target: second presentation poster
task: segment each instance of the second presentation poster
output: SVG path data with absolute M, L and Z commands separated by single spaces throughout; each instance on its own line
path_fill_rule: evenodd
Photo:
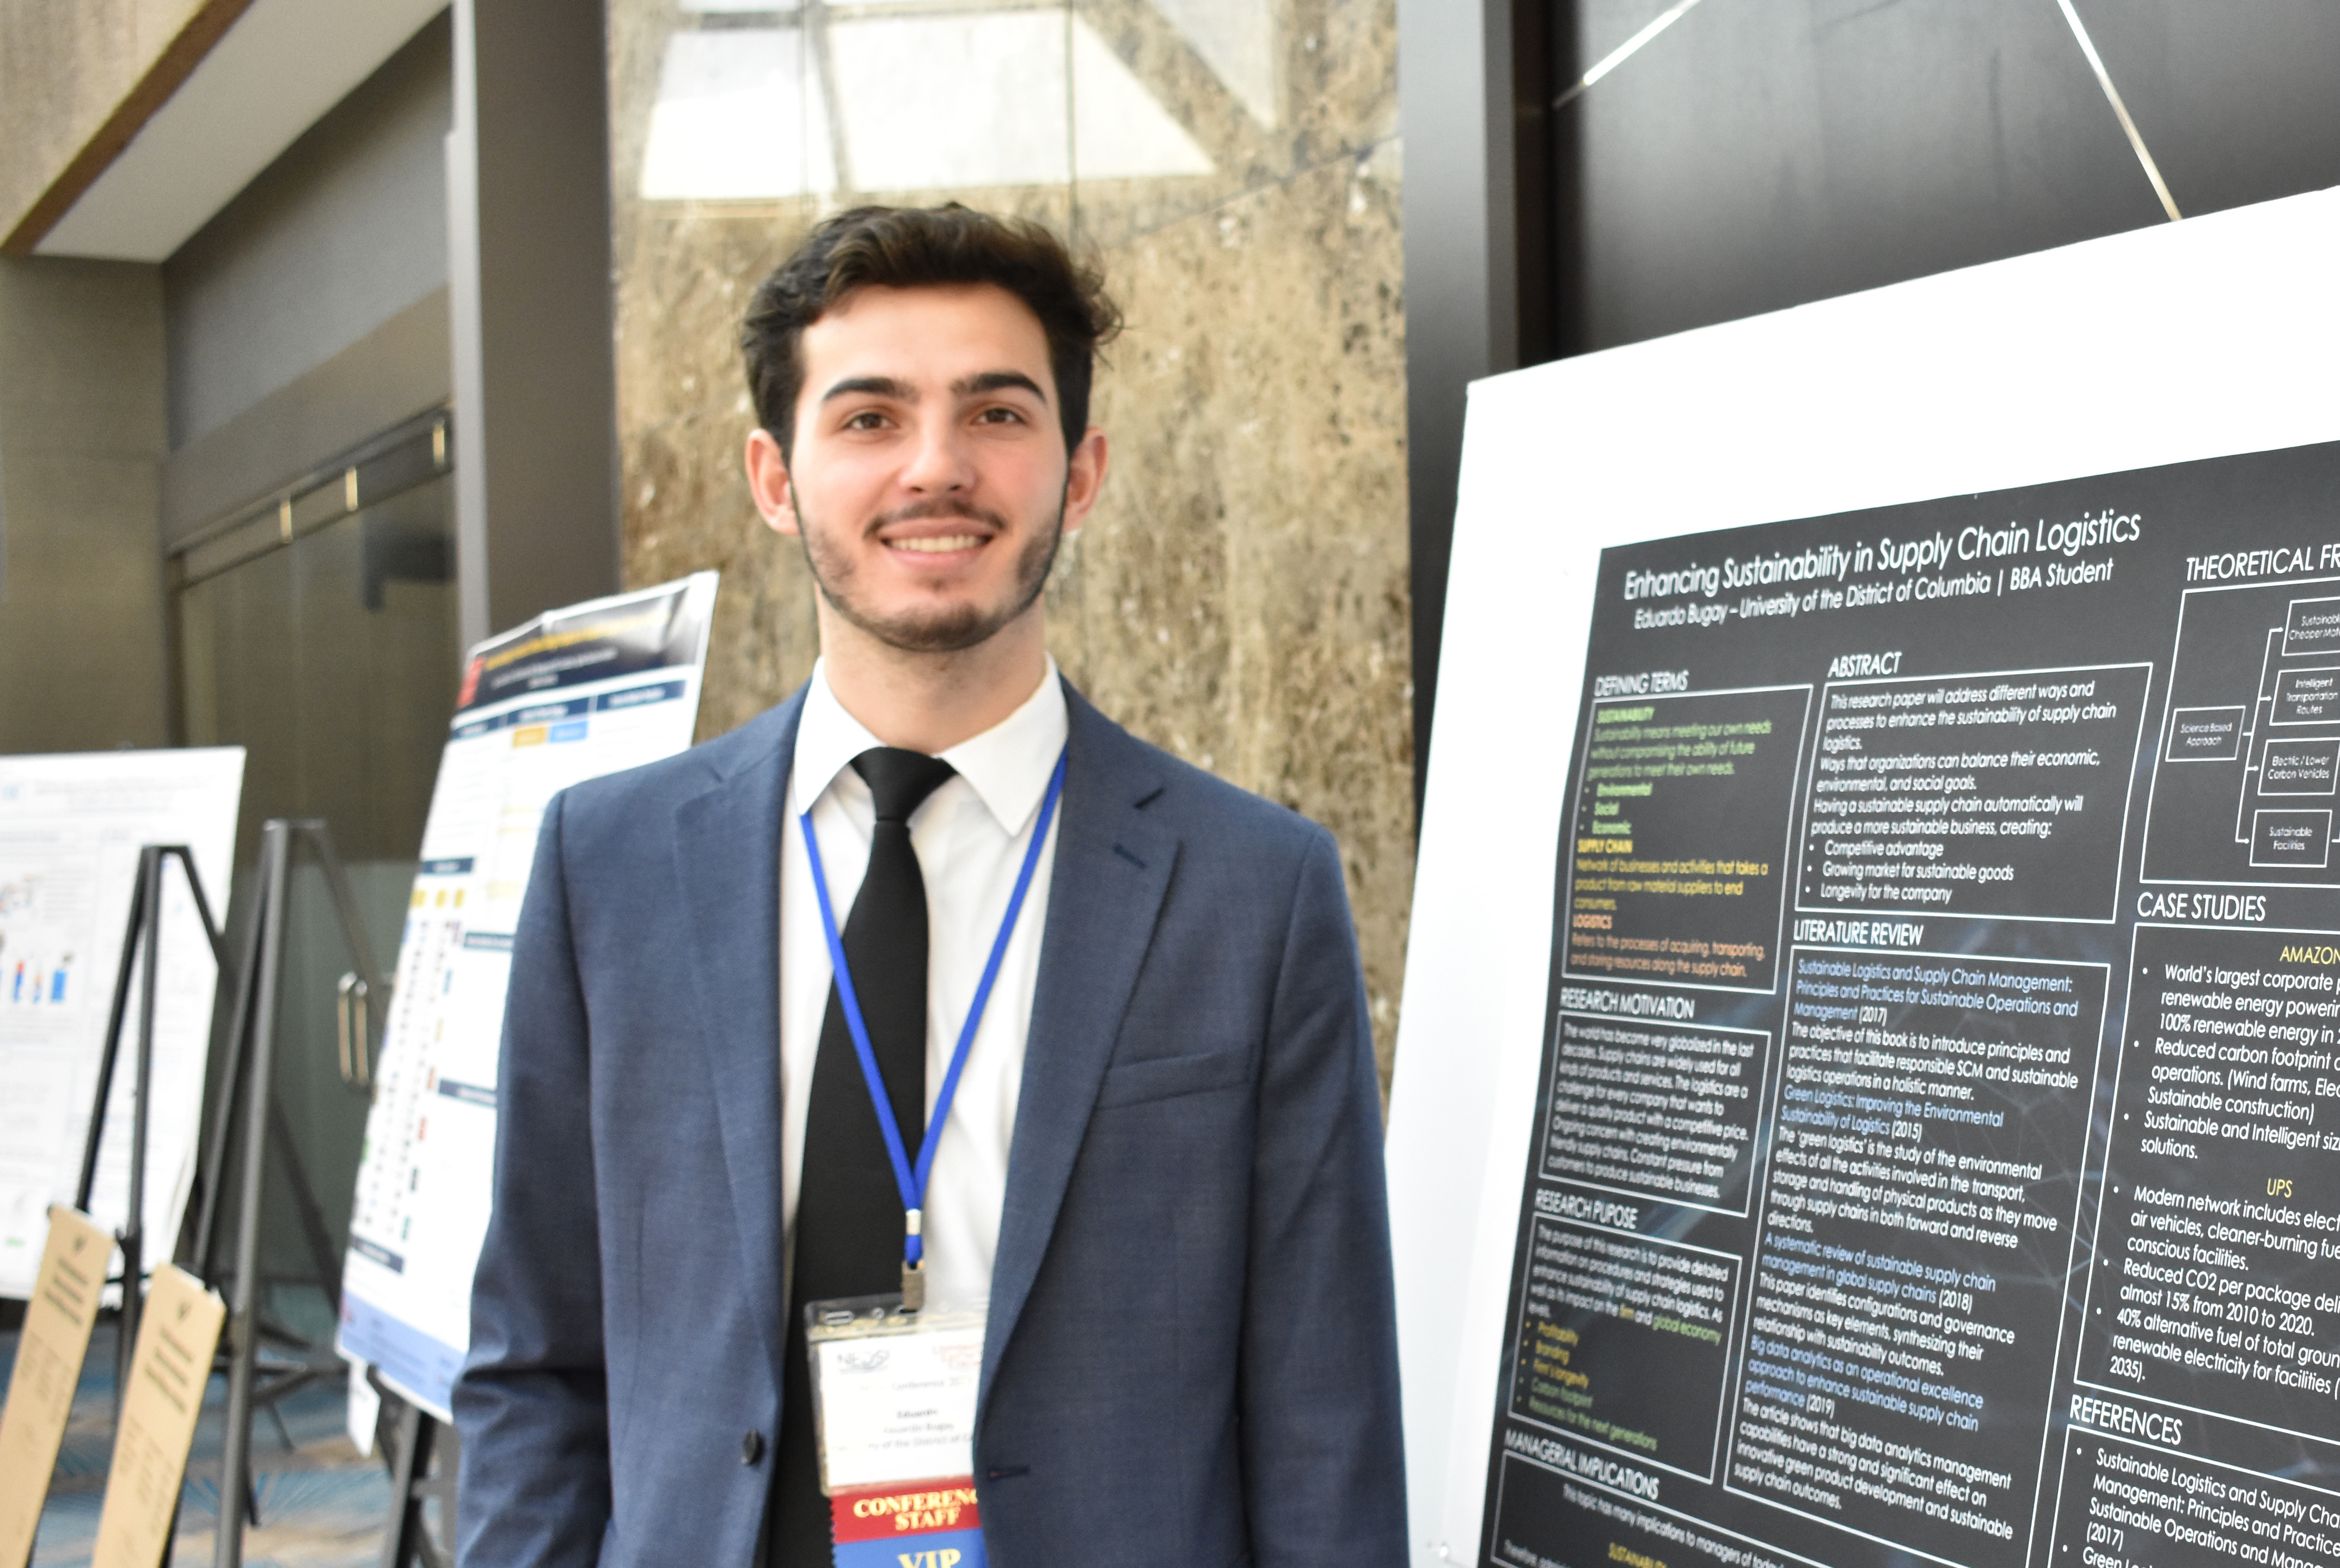
M 671 583 L 553 611 L 471 649 L 433 793 L 405 927 L 354 1194 L 337 1347 L 345 1357 L 372 1365 L 392 1387 L 443 1422 L 469 1345 L 471 1276 L 489 1217 L 497 1120 L 499 1052 L 511 948 L 546 808 L 559 790 L 589 779 L 669 757 L 689 746 L 696 720 L 717 580 L 704 571 Z
M 1482 1552 L 1491 1563 L 1652 1568 L 1929 1562 L 1988 1568 L 2170 1568 L 2340 1562 L 2340 448 L 2310 447 L 1632 545 L 1603 555 L 1562 848 L 1537 1127 L 1522 1195 Z

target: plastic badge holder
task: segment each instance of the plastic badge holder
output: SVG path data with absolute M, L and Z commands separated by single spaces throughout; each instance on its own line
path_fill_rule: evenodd
M 812 1303 L 804 1309 L 824 1494 L 833 1496 L 845 1491 L 923 1481 L 964 1480 L 972 1476 L 972 1442 L 986 1318 L 983 1309 L 903 1310 L 897 1294 Z

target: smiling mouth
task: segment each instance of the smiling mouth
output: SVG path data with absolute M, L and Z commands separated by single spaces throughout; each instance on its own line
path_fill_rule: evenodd
M 980 535 L 969 533 L 926 537 L 905 538 L 887 541 L 889 548 L 925 553 L 940 553 L 973 549 L 984 542 Z

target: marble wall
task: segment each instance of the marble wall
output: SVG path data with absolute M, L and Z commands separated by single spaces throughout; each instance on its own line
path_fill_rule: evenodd
M 723 571 L 701 733 L 720 733 L 760 711 L 806 677 L 817 651 L 810 583 L 794 545 L 763 528 L 739 472 L 750 417 L 731 340 L 747 293 L 823 213 L 866 200 L 910 204 L 950 199 L 1045 219 L 1100 257 L 1129 324 L 1100 371 L 1094 416 L 1113 439 L 1113 467 L 1099 511 L 1063 553 L 1049 594 L 1052 649 L 1071 680 L 1141 737 L 1330 826 L 1341 839 L 1387 1084 L 1413 861 L 1394 0 L 981 0 L 952 9 L 778 0 L 610 0 L 619 375 L 627 580 L 646 584 L 710 565 Z

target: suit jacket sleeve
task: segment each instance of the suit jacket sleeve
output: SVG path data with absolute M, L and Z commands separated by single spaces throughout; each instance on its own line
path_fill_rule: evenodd
M 1304 1563 L 1403 1564 L 1406 1554 L 1402 1439 L 1381 1110 L 1367 1007 L 1338 857 L 1332 838 L 1318 829 L 1300 869 L 1262 1064 L 1242 1365 L 1241 1409 L 1248 1525 L 1258 1568 Z
M 590 1082 L 589 1026 L 569 911 L 562 835 L 565 797 L 556 797 L 546 813 L 514 945 L 501 1056 L 492 1212 L 474 1280 L 471 1351 L 452 1404 L 461 1444 L 459 1560 L 466 1568 L 594 1563 L 611 1513 L 608 1429 Z

